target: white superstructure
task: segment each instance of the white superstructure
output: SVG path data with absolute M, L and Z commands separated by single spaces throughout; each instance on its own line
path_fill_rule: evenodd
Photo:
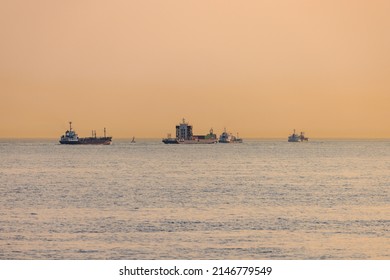
M 176 126 L 176 139 L 178 139 L 180 141 L 188 140 L 192 140 L 193 138 L 192 126 L 185 122 L 185 120 L 183 117 L 182 123 Z
M 72 129 L 72 122 L 69 122 L 70 127 L 69 130 L 66 131 L 65 134 L 61 136 L 60 143 L 69 142 L 69 143 L 73 142 L 75 143 L 79 142 L 79 138 L 75 131 L 73 130 Z
M 220 135 L 219 139 L 219 143 L 242 143 L 242 139 L 237 136 L 236 138 L 233 134 L 226 131 L 226 128 L 225 128 L 223 133 Z

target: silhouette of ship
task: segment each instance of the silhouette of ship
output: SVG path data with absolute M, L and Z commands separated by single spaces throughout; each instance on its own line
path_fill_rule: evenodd
M 241 143 L 243 142 L 242 138 L 239 138 L 237 133 L 237 137 L 232 134 L 233 133 L 228 133 L 225 128 L 223 133 L 220 135 L 219 139 L 219 143 Z
M 304 132 L 301 132 L 300 135 L 299 135 L 295 133 L 295 128 L 293 134 L 291 134 L 288 138 L 288 142 L 297 142 L 308 141 L 308 139 L 309 138 L 305 137 Z
M 192 128 L 192 126 L 185 122 L 185 119 L 183 119 L 182 123 L 176 126 L 176 138 L 172 138 L 170 134 L 169 133 L 167 138 L 162 139 L 162 142 L 166 144 L 210 144 L 217 143 L 217 139 L 216 134 L 213 133 L 213 129 L 210 129 L 210 130 L 209 134 L 205 135 L 193 135 Z
M 70 128 L 66 131 L 64 135 L 62 135 L 59 142 L 62 144 L 82 144 L 87 145 L 85 144 L 96 145 L 110 145 L 112 141 L 112 137 L 107 137 L 106 134 L 106 128 L 104 128 L 104 137 L 97 137 L 96 135 L 96 131 L 92 131 L 92 137 L 79 138 L 77 133 L 72 129 L 72 122 L 69 122 Z

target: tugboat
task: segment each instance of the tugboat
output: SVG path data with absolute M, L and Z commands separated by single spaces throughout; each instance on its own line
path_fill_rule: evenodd
M 288 138 L 288 142 L 299 142 L 308 141 L 308 139 L 309 138 L 305 137 L 304 132 L 301 132 L 300 135 L 299 135 L 295 133 L 295 128 L 293 134 L 291 134 Z
M 78 135 L 72 128 L 72 122 L 69 122 L 70 128 L 66 131 L 64 135 L 62 135 L 59 142 L 62 144 L 85 144 L 106 145 L 110 145 L 112 141 L 112 137 L 107 137 L 106 134 L 106 128 L 104 128 L 104 137 L 97 137 L 96 135 L 96 131 L 92 131 L 92 137 L 80 138 L 79 139 Z
M 165 137 L 162 141 L 163 143 L 168 144 L 179 144 L 179 142 L 176 138 L 172 138 L 170 133 L 169 132 L 166 139 Z
M 226 132 L 226 128 L 225 128 L 223 133 L 220 135 L 219 139 L 219 143 L 242 143 L 243 141 L 242 139 L 238 137 L 238 134 L 237 137 L 236 137 L 230 133 Z
M 167 138 L 162 139 L 162 142 L 166 144 L 212 144 L 217 143 L 217 139 L 216 134 L 213 133 L 213 129 L 210 129 L 209 134 L 205 135 L 193 135 L 192 128 L 192 126 L 185 122 L 185 119 L 183 119 L 182 123 L 176 126 L 176 138 L 172 138 L 170 134 L 169 133 Z

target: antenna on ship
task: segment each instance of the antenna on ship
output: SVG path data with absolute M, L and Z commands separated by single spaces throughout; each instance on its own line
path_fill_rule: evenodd
M 71 121 L 69 122 L 70 126 L 70 131 L 72 131 L 72 125 L 71 127 L 72 123 Z

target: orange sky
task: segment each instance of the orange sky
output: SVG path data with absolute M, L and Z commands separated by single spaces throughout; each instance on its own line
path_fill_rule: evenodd
M 219 135 L 224 127 L 245 137 L 286 137 L 295 127 L 298 131 L 305 130 L 308 137 L 390 137 L 390 32 L 390 1 L 340 0 L 283 0 L 230 1 L 226 0 L 103 1 L 1 0 L 0 5 L 0 137 L 59 137 L 67 127 L 70 119 L 80 136 L 86 136 L 94 128 L 100 133 L 105 126 L 114 138 L 129 137 L 165 137 L 168 132 L 173 133 L 175 125 L 184 117 L 193 125 L 195 134 L 207 133 L 211 126 Z

